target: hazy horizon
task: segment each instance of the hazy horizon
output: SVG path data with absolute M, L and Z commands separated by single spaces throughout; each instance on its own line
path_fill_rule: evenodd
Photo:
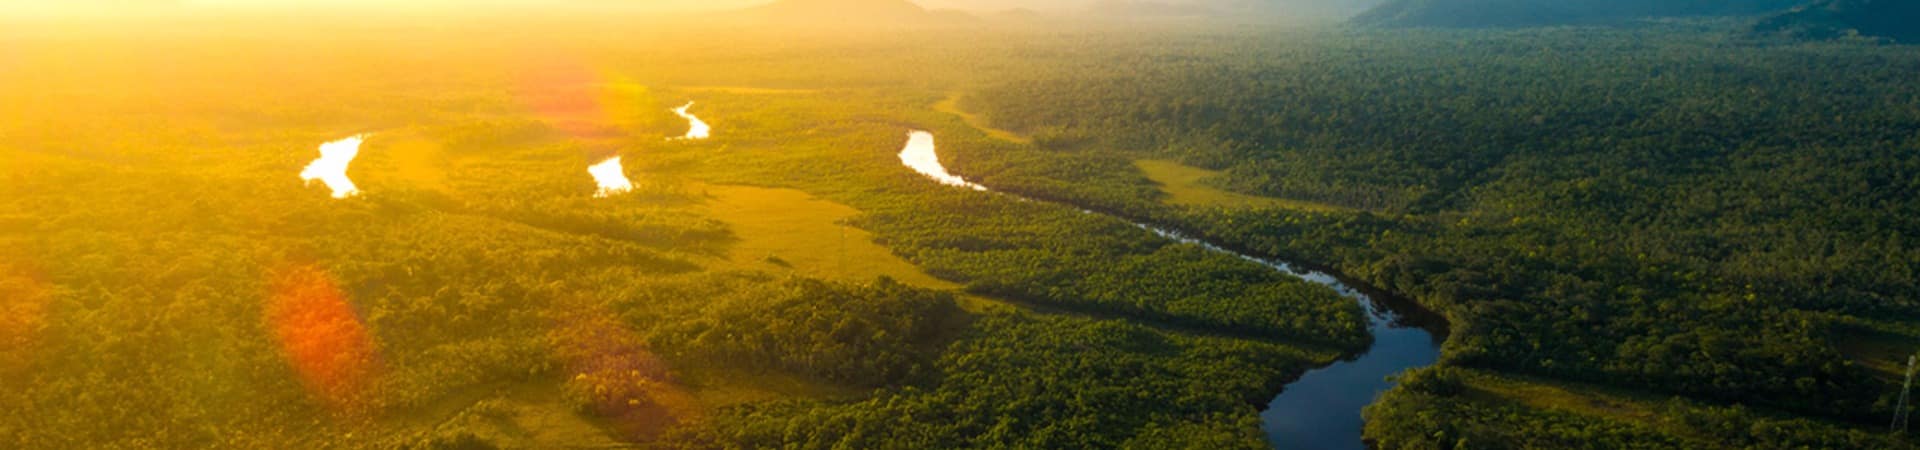
M 377 0 L 332 0 L 321 2 L 293 0 L 90 0 L 68 1 L 40 0 L 0 0 L 0 5 L 15 13 L 98 13 L 121 12 L 163 12 L 173 10 L 250 10 L 273 9 L 326 10 L 368 10 L 402 12 L 432 12 L 455 6 L 463 10 L 540 8 L 609 9 L 655 13 L 681 13 L 727 11 L 772 3 L 776 0 L 660 0 L 638 1 L 596 0 L 420 0 L 403 3 Z M 1060 12 L 1082 9 L 1093 2 L 1087 0 L 1058 1 L 1042 0 L 998 0 L 976 1 L 954 0 L 908 0 L 925 8 L 989 12 L 1023 8 L 1044 11 Z

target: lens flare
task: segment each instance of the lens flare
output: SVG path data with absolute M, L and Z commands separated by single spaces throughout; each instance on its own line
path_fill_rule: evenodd
M 616 320 L 614 316 L 600 307 L 567 308 L 571 312 L 560 320 L 550 334 L 556 355 L 572 375 L 565 386 L 569 396 L 602 418 L 626 439 L 645 441 L 657 437 L 674 426 L 699 420 L 701 411 L 696 400 L 670 378 L 665 362 L 647 349 L 643 338 Z
M 47 283 L 22 271 L 0 264 L 0 348 L 8 349 L 0 354 L 0 374 L 18 371 L 28 366 L 34 359 L 40 333 L 45 327 L 45 310 L 51 295 L 51 288 Z
M 690 100 L 688 103 L 678 108 L 673 109 L 674 113 L 689 121 L 689 131 L 683 136 L 677 139 L 692 140 L 709 138 L 711 134 L 711 127 L 706 123 L 689 112 L 690 108 L 695 104 Z
M 299 175 L 309 186 L 314 181 L 319 180 L 332 190 L 332 198 L 341 199 L 359 195 L 360 191 L 346 174 L 349 165 L 357 156 L 366 135 L 357 135 L 323 144 L 319 147 L 320 157 L 311 162 Z
M 596 198 L 604 198 L 631 191 L 634 186 L 624 173 L 621 157 L 615 156 L 602 162 L 589 167 L 588 171 L 598 185 L 598 189 L 595 195 Z
M 583 141 L 595 141 L 616 138 L 624 134 L 620 128 L 620 117 L 615 108 L 608 107 L 627 86 L 623 84 L 610 84 L 607 78 L 576 60 L 562 57 L 543 56 L 531 58 L 519 78 L 515 94 L 533 115 L 549 125 L 569 139 Z
M 377 349 L 371 336 L 335 282 L 322 270 L 310 267 L 299 267 L 285 271 L 272 282 L 269 302 L 265 311 L 265 322 L 271 330 L 284 356 L 312 395 L 334 411 L 355 412 L 365 405 L 368 392 L 380 370 Z
M 909 140 L 899 155 L 903 164 L 917 172 L 944 185 L 965 187 L 980 191 L 988 190 L 985 186 L 979 185 L 947 172 L 940 162 L 935 149 L 934 136 L 930 133 L 923 131 L 912 131 L 909 135 Z

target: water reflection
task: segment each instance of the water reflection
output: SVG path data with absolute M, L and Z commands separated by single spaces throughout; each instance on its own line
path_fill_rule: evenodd
M 624 173 L 621 157 L 615 156 L 604 161 L 589 167 L 588 171 L 598 186 L 595 196 L 597 198 L 603 198 L 631 191 L 634 186 Z
M 695 103 L 690 101 L 686 104 L 673 110 L 677 115 L 688 120 L 690 125 L 689 131 L 678 139 L 706 139 L 710 137 L 711 131 L 711 127 L 706 123 L 690 113 L 689 110 Z
M 343 139 L 323 144 L 319 147 L 320 156 L 303 169 L 299 176 L 309 185 L 318 179 L 333 191 L 332 197 L 338 199 L 359 195 L 360 191 L 346 174 L 349 164 L 355 159 L 366 135 L 356 135 Z
M 899 155 L 903 164 L 917 172 L 945 185 L 971 188 L 978 191 L 987 191 L 986 187 L 970 182 L 958 176 L 948 173 L 939 161 L 936 151 L 934 137 L 931 133 L 923 131 L 911 131 L 909 135 L 909 140 Z

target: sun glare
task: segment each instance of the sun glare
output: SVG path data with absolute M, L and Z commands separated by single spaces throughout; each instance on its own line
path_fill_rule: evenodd
M 357 135 L 323 144 L 319 147 L 320 157 L 311 162 L 299 175 L 309 185 L 316 180 L 320 181 L 333 191 L 332 198 L 341 199 L 359 195 L 360 191 L 346 174 L 349 164 L 357 157 L 360 147 L 364 141 L 365 135 Z
M 616 156 L 591 166 L 587 169 L 599 187 L 594 197 L 603 198 L 631 191 L 634 186 L 624 173 L 621 157 Z
M 899 155 L 902 163 L 915 171 L 945 185 L 970 188 L 979 191 L 989 190 L 984 186 L 970 182 L 961 177 L 948 173 L 939 160 L 935 149 L 934 137 L 931 133 L 923 131 L 912 131 L 909 135 L 909 139 L 905 147 Z

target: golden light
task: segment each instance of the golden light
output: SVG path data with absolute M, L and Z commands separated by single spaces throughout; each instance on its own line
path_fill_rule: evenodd
M 550 334 L 555 355 L 571 374 L 564 387 L 581 405 L 600 417 L 624 438 L 635 440 L 649 440 L 678 425 L 702 420 L 699 403 L 691 394 L 674 382 L 665 362 L 646 347 L 645 339 L 617 320 L 617 316 L 601 308 L 587 306 L 567 309 L 571 312 L 562 316 Z
M 23 271 L 0 264 L 0 348 L 8 349 L 0 354 L 0 375 L 26 367 L 34 358 L 41 330 L 45 327 L 45 310 L 49 301 L 51 289 L 47 283 Z
M 331 189 L 333 198 L 341 199 L 359 195 L 360 191 L 346 174 L 350 163 L 357 157 L 360 148 L 365 139 L 365 135 L 357 135 L 323 144 L 319 147 L 320 157 L 311 162 L 299 175 L 309 185 L 316 180 L 321 182 Z

